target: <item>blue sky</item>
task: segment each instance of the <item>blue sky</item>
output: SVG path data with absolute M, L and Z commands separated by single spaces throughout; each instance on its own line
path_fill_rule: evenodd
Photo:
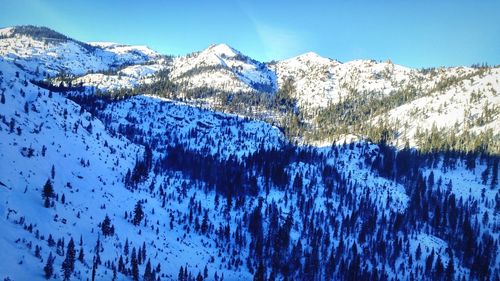
M 130 44 L 144 44 L 164 54 L 180 55 L 205 48 L 213 43 L 226 43 L 246 54 L 261 61 L 278 60 L 313 51 L 323 56 L 345 61 L 356 59 L 391 60 L 396 63 L 413 67 L 468 65 L 485 62 L 491 65 L 500 64 L 500 0 L 435 0 L 363 1 L 359 0 L 325 1 L 217 1 L 213 0 L 159 1 L 147 1 L 103 0 L 99 1 L 13 0 L 0 0 L 0 26 L 30 24 L 47 26 L 81 41 L 111 41 Z

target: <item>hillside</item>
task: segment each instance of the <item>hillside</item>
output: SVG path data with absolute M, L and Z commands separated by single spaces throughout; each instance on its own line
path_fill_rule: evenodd
M 353 135 L 355 139 L 366 139 L 377 142 L 383 140 L 401 148 L 406 145 L 428 150 L 433 148 L 423 145 L 433 132 L 445 137 L 434 143 L 441 149 L 468 151 L 480 149 L 498 153 L 500 149 L 500 138 L 497 130 L 500 111 L 498 96 L 499 67 L 464 67 L 413 69 L 386 62 L 359 60 L 344 63 L 309 53 L 285 60 L 271 63 L 261 63 L 224 44 L 219 44 L 185 56 L 153 59 L 142 65 L 136 64 L 114 72 L 89 74 L 75 78 L 72 82 L 104 91 L 116 92 L 120 95 L 146 94 L 177 100 L 204 107 L 259 119 L 281 127 L 288 137 L 307 144 L 328 143 L 344 139 L 347 135 Z M 455 134 L 463 145 L 448 138 Z
M 0 42 L 0 55 L 5 60 L 11 61 L 27 72 L 43 77 L 51 77 L 59 75 L 81 75 L 90 72 L 105 71 L 125 65 L 143 63 L 152 59 L 159 57 L 159 54 L 143 46 L 129 46 L 114 44 L 90 44 L 81 42 L 67 37 L 50 29 L 31 26 L 16 26 L 18 27 L 5 28 L 0 30 L 1 39 Z
M 450 68 L 424 71 L 371 61 L 337 62 L 311 53 L 281 62 L 262 64 L 223 44 L 183 57 L 163 57 L 142 48 L 108 43 L 82 43 L 45 29 L 14 32 L 9 28 L 2 30 L 0 62 L 0 224 L 0 278 L 10 280 L 76 280 L 495 280 L 500 278 L 499 232 L 500 196 L 498 176 L 500 157 L 482 149 L 470 153 L 439 148 L 438 140 L 424 150 L 416 150 L 422 129 L 435 127 L 433 136 L 443 127 L 474 132 L 491 131 L 492 137 L 498 136 L 497 96 L 499 68 Z M 383 124 L 388 132 L 395 123 L 398 133 L 394 139 L 413 139 L 405 149 L 361 139 L 343 143 L 336 134 L 368 132 L 358 124 Z M 301 119 L 300 136 L 291 140 L 286 121 Z M 220 89 L 202 97 L 182 96 L 188 89 Z M 223 104 L 219 98 L 228 96 L 255 112 L 246 115 L 233 103 Z M 328 143 L 314 146 L 294 140 L 308 137 Z M 372 102 L 373 113 L 361 115 L 364 100 Z M 332 119 L 342 108 L 346 119 Z M 47 37 L 64 41 L 44 43 Z M 102 54 L 110 54 L 111 60 L 100 60 Z M 334 124 L 345 127 L 331 131 Z M 350 116 L 362 116 L 350 123 Z M 419 89 L 403 93 L 401 89 Z M 469 123 L 460 123 L 466 115 Z M 97 50 L 87 51 L 87 45 Z

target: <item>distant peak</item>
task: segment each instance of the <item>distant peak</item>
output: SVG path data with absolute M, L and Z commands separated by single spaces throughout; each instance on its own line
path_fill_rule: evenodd
M 13 31 L 13 27 L 4 27 L 6 28 L 1 28 L 0 31 L 0 36 L 9 36 Z
M 306 53 L 305 53 L 296 57 L 297 58 L 305 59 L 310 60 L 319 60 L 317 59 L 326 60 L 330 60 L 330 59 L 323 57 L 314 52 L 308 52 Z
M 93 46 L 105 48 L 118 46 L 122 44 L 111 42 L 91 41 L 93 42 L 88 42 L 86 43 Z
M 9 35 L 11 36 L 17 34 L 31 37 L 35 39 L 41 40 L 45 39 L 60 40 L 73 40 L 68 37 L 58 32 L 46 27 L 41 26 L 25 25 L 15 26 L 7 28 L 2 29 L 0 32 L 3 35 Z
M 314 52 L 308 52 L 292 58 L 289 60 L 295 60 L 311 62 L 320 62 L 324 63 L 331 62 L 332 60 L 328 58 L 323 57 L 318 54 Z
M 241 53 L 228 45 L 223 43 L 219 44 L 211 44 L 207 50 L 214 53 L 219 56 L 223 55 L 227 57 L 234 57 L 240 54 Z
M 311 52 L 307 52 L 299 56 L 300 57 L 315 58 L 321 57 L 320 55 L 314 52 L 310 51 Z

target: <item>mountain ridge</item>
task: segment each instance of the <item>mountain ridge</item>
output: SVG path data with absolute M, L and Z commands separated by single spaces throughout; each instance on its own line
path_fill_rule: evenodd
M 40 67 L 47 66 L 50 75 L 57 76 L 62 71 L 73 76 L 72 83 L 102 91 L 132 91 L 143 85 L 151 85 L 151 94 L 201 104 L 207 107 L 264 119 L 272 123 L 277 123 L 299 140 L 307 143 L 332 142 L 349 133 L 380 142 L 380 134 L 369 127 L 377 127 L 381 130 L 390 130 L 387 141 L 400 147 L 409 142 L 412 147 L 424 147 L 421 133 L 430 134 L 434 126 L 444 135 L 455 134 L 462 135 L 469 131 L 477 135 L 486 135 L 491 128 L 499 127 L 500 105 L 496 96 L 500 86 L 498 82 L 498 67 L 462 67 L 414 69 L 394 64 L 390 61 L 356 60 L 343 63 L 311 52 L 284 60 L 270 63 L 260 62 L 223 43 L 213 44 L 203 50 L 183 56 L 162 56 L 148 48 L 106 43 L 94 46 L 100 50 L 97 56 L 80 51 L 78 46 L 54 45 L 47 47 L 32 40 L 14 42 L 6 37 L 0 47 L 0 53 L 34 73 Z M 451 96 L 449 89 L 458 91 L 461 98 L 453 99 L 448 103 L 441 103 L 445 95 Z M 53 63 L 53 56 L 73 54 L 71 61 Z M 419 111 L 427 112 L 421 108 L 429 108 L 433 114 L 420 114 L 426 118 L 408 118 Z M 448 111 L 454 111 L 453 123 L 439 122 L 446 116 Z M 493 131 L 494 138 L 488 137 L 498 149 L 498 132 Z M 288 109 L 273 110 L 279 103 L 288 104 Z M 487 81 L 480 87 L 473 86 L 473 80 Z M 346 118 L 344 114 L 351 112 L 357 119 Z M 495 102 L 488 108 L 483 105 L 488 101 Z M 377 104 L 372 108 L 365 106 L 366 102 Z M 280 102 L 273 101 L 278 96 L 285 98 Z M 406 126 L 417 120 L 416 126 Z M 19 44 L 19 48 L 13 48 L 12 44 Z M 453 129 L 457 122 L 459 130 Z M 29 56 L 29 62 L 22 56 Z M 110 67 L 116 70 L 106 72 Z M 407 102 L 413 105 L 404 107 Z M 440 103 L 440 107 L 432 106 Z
M 93 56 L 75 43 L 45 45 L 25 37 L 0 39 L 0 246 L 0 277 L 4 280 L 177 280 L 181 281 L 232 280 L 495 280 L 500 278 L 499 232 L 500 194 L 498 179 L 500 156 L 481 146 L 496 140 L 473 137 L 469 140 L 480 144 L 472 150 L 453 150 L 462 140 L 452 130 L 454 147 L 441 147 L 438 128 L 423 136 L 429 150 L 391 146 L 389 121 L 417 108 L 423 109 L 410 116 L 413 125 L 467 112 L 468 128 L 491 126 L 489 132 L 498 132 L 496 108 L 499 72 L 496 68 L 408 71 L 386 62 L 357 61 L 347 65 L 324 60 L 324 65 L 291 60 L 292 65 L 264 65 L 238 55 L 225 58 L 202 52 L 179 58 L 147 56 L 101 50 L 112 57 Z M 300 94 L 320 95 L 330 84 L 341 89 L 339 101 L 314 110 L 299 103 Z M 304 137 L 308 129 L 321 125 L 326 137 L 322 145 L 309 145 L 290 136 Z M 381 141 L 352 137 L 364 123 Z M 254 79 L 279 86 L 271 92 L 257 91 L 248 82 Z M 412 78 L 419 83 L 414 89 L 406 79 Z M 222 53 L 236 53 L 221 45 Z M 274 78 L 270 76 L 273 68 L 280 72 Z M 317 91 L 306 92 L 313 85 Z

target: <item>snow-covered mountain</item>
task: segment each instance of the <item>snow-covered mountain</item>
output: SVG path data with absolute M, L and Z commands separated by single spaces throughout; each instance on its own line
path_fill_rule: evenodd
M 387 113 L 367 117 L 368 123 L 378 124 L 381 119 L 409 123 L 408 132 L 435 122 L 437 126 L 456 126 L 443 121 L 456 122 L 464 111 L 473 130 L 491 129 L 497 135 L 498 69 L 451 68 L 423 71 L 372 61 L 337 62 L 311 53 L 268 65 L 257 62 L 224 45 L 217 45 L 186 57 L 164 58 L 143 49 L 106 43 L 86 44 L 43 29 L 14 31 L 2 29 L 0 63 L 0 215 L 0 278 L 7 280 L 61 280 L 66 273 L 69 280 L 254 280 L 492 280 L 500 278 L 499 231 L 500 190 L 498 186 L 499 157 L 480 150 L 473 153 L 439 152 L 426 153 L 362 141 L 321 146 L 294 145 L 277 127 L 260 120 L 193 106 L 189 100 L 182 102 L 149 95 L 119 96 L 93 95 L 93 87 L 105 90 L 132 88 L 142 84 L 153 84 L 167 71 L 171 83 L 178 83 L 192 89 L 217 87 L 220 91 L 237 91 L 274 96 L 289 77 L 293 80 L 300 110 L 331 110 L 332 105 L 351 99 L 397 97 L 411 84 L 419 85 L 403 104 L 392 101 Z M 56 76 L 61 70 L 74 76 L 72 82 L 88 87 L 52 86 L 36 82 L 45 79 L 43 72 Z M 96 65 L 98 54 L 112 54 L 111 59 Z M 71 57 L 64 56 L 71 44 Z
M 112 74 L 92 73 L 84 75 L 72 80 L 73 85 L 81 85 L 87 87 L 92 87 L 104 91 L 110 91 L 122 89 L 131 89 L 142 84 L 151 84 L 154 80 L 154 74 L 165 68 L 163 60 L 159 60 L 155 62 L 157 63 L 144 65 L 139 64 L 128 66 Z
M 256 91 L 271 93 L 277 89 L 275 73 L 270 70 L 265 64 L 252 59 L 244 55 L 238 51 L 225 44 L 220 44 L 216 45 L 212 45 L 203 51 L 190 54 L 186 56 L 174 58 L 170 68 L 170 78 L 180 84 L 184 85 L 185 89 L 195 89 L 207 87 L 222 91 L 234 92 L 243 91 L 241 92 Z
M 105 71 L 125 65 L 144 63 L 154 59 L 159 58 L 159 54 L 144 46 L 131 46 L 108 43 L 91 43 L 89 44 L 77 41 L 47 28 L 28 26 L 18 26 L 6 28 L 0 30 L 0 56 L 6 60 L 12 61 L 25 71 L 38 75 L 46 76 L 65 75 L 81 75 L 90 72 Z
M 338 61 L 322 57 L 314 53 L 309 53 L 285 60 L 267 64 L 251 59 L 223 43 L 186 56 L 156 60 L 148 65 L 134 65 L 112 74 L 89 74 L 75 79 L 74 83 L 93 86 L 102 90 L 130 89 L 138 85 L 154 83 L 159 69 L 168 71 L 169 85 L 176 85 L 176 94 L 172 96 L 197 104 L 199 97 L 212 97 L 205 101 L 208 107 L 224 108 L 224 103 L 234 103 L 230 96 L 241 92 L 264 96 L 268 101 L 289 80 L 293 86 L 291 96 L 297 100 L 297 105 L 306 123 L 310 124 L 306 132 L 314 137 L 301 140 L 312 143 L 342 139 L 346 132 L 362 138 L 371 137 L 366 135 L 366 126 L 377 126 L 382 119 L 395 130 L 388 142 L 401 147 L 407 143 L 416 148 L 421 142 L 421 132 L 430 132 L 434 126 L 440 131 L 453 131 L 459 135 L 470 132 L 476 134 L 492 134 L 498 142 L 498 128 L 500 104 L 497 98 L 500 88 L 498 84 L 499 68 L 481 68 L 461 67 L 426 69 L 413 69 L 397 65 L 389 61 L 383 62 L 359 60 L 342 63 Z M 337 110 L 347 107 L 349 114 L 365 116 L 348 122 L 338 122 L 332 119 L 343 112 L 337 112 L 328 120 L 324 120 L 331 110 Z M 253 100 L 252 116 L 277 116 L 265 105 L 255 107 Z M 227 93 L 219 97 L 217 93 Z M 367 103 L 375 103 L 371 108 Z M 281 126 L 288 126 L 282 122 Z
M 323 57 L 311 52 L 292 58 L 278 62 L 273 66 L 282 84 L 287 79 L 292 79 L 296 89 L 296 98 L 298 99 L 300 106 L 307 108 L 321 108 L 337 102 L 348 97 L 353 90 L 369 93 L 375 92 L 382 95 L 386 95 L 396 90 L 410 80 L 412 75 L 416 72 L 408 68 L 392 64 L 387 62 L 379 63 L 372 61 L 360 60 L 343 63 Z
M 437 90 L 431 89 L 422 90 L 429 93 L 392 109 L 382 116 L 376 116 L 372 121 L 374 125 L 382 118 L 393 124 L 398 131 L 396 140 L 404 146 L 404 139 L 408 140 L 411 146 L 421 147 L 423 145 L 417 136 L 421 134 L 427 134 L 434 130 L 445 130 L 458 134 L 469 132 L 476 134 L 488 132 L 495 136 L 491 144 L 497 143 L 500 125 L 500 68 L 493 68 L 485 71 L 476 72 L 471 69 L 453 69 L 460 81 L 445 88 Z M 430 82 L 432 88 L 436 83 Z

